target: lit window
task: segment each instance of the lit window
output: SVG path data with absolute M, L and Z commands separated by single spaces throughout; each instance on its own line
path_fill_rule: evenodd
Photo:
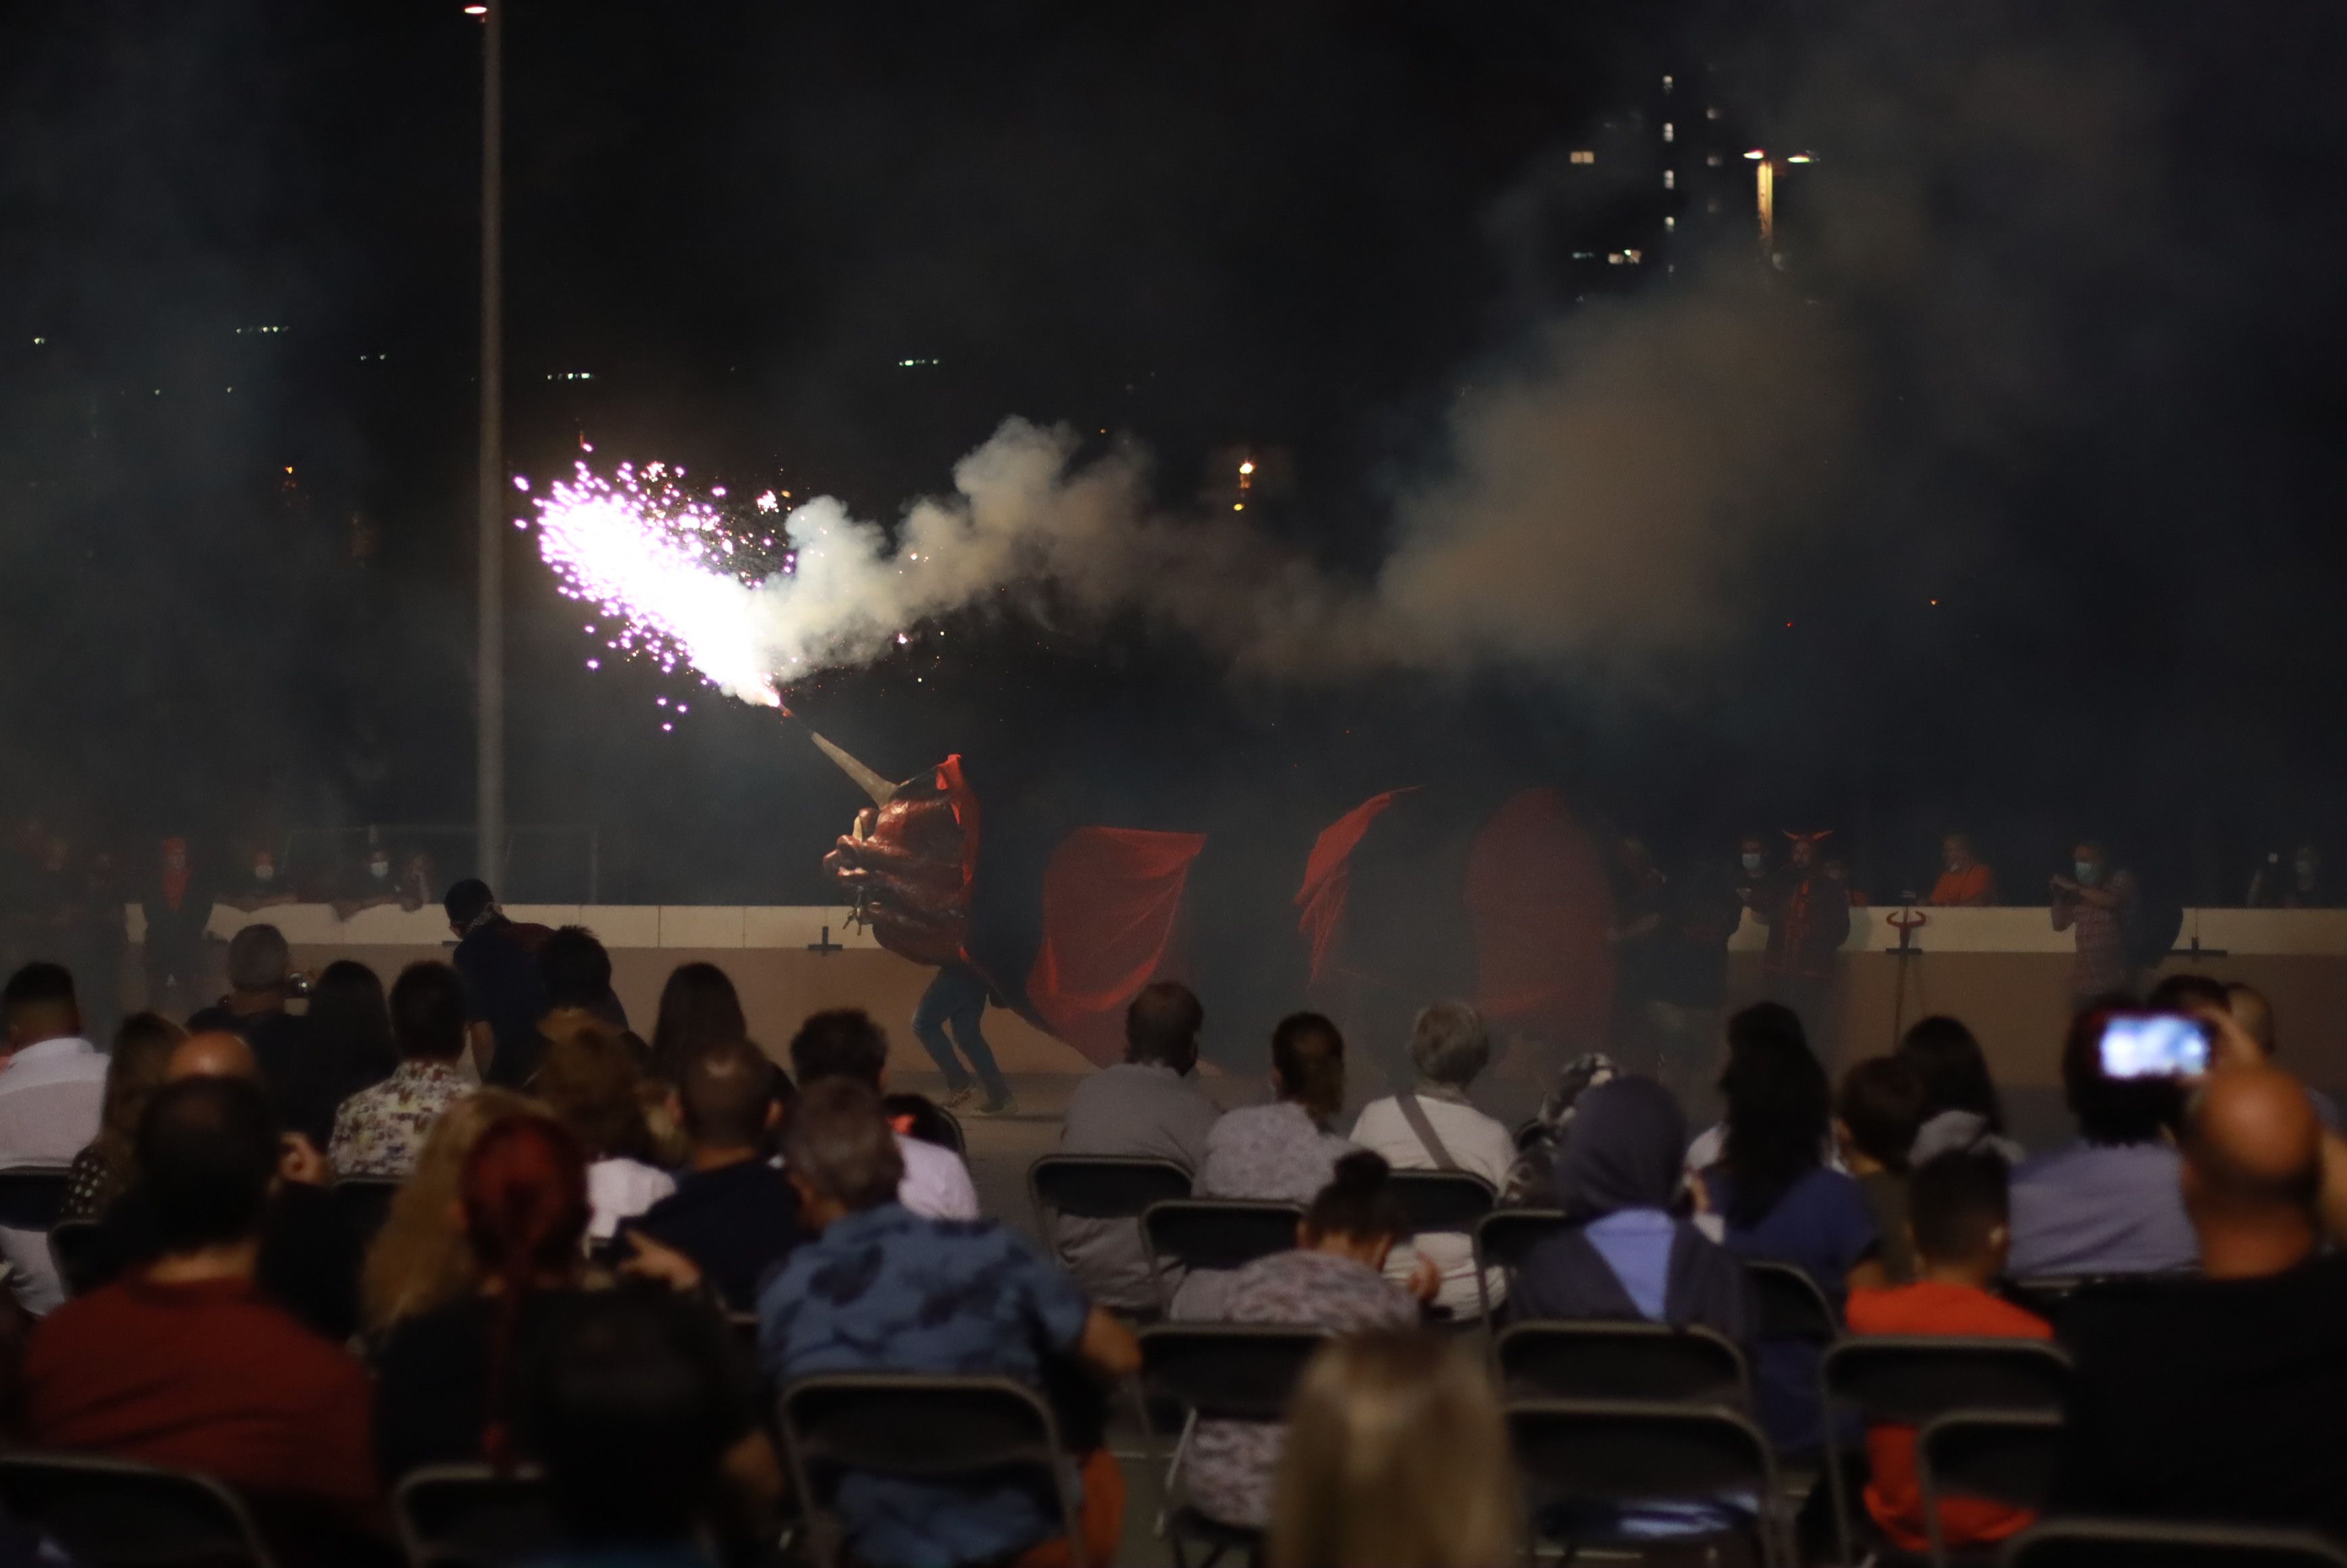
M 1594 150 L 1575 149 L 1569 153 L 1569 161 L 1575 165 L 1589 165 L 1594 163 L 1596 155 Z
M 1665 190 L 1676 190 L 1676 178 L 1674 169 L 1667 169 L 1664 172 L 1663 183 Z
M 1671 122 L 1665 122 L 1662 128 L 1662 139 L 1666 143 L 1671 143 L 1675 141 L 1675 125 Z

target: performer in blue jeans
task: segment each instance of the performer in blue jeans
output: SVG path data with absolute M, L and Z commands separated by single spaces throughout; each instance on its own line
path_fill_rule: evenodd
M 917 1006 L 913 1018 L 913 1030 L 946 1077 L 948 1092 L 943 1102 L 948 1109 L 962 1106 L 973 1097 L 972 1071 L 987 1098 L 970 1112 L 979 1116 L 1001 1115 L 1015 1111 L 1014 1102 L 981 1030 L 982 1016 L 990 996 L 987 984 L 975 971 L 958 963 L 941 966 Z M 955 1052 L 957 1044 L 970 1066 L 966 1070 Z

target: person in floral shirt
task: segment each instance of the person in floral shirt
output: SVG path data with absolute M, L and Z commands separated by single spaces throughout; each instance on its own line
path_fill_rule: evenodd
M 338 1175 L 405 1177 L 413 1171 L 425 1137 L 444 1109 L 471 1091 L 457 1064 L 466 1041 L 466 998 L 462 979 L 448 964 L 422 960 L 407 967 L 396 979 L 389 997 L 394 1032 L 402 1061 L 391 1077 L 344 1100 L 336 1113 L 327 1158 Z

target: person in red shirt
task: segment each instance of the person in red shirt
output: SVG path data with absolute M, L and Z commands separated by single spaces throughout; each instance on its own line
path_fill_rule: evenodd
M 372 1386 L 360 1362 L 263 1297 L 254 1281 L 261 1225 L 281 1159 L 280 1136 L 259 1086 L 247 1079 L 201 1076 L 168 1083 L 151 1100 L 139 1128 L 136 1153 L 161 1245 L 154 1263 L 56 1310 L 36 1330 L 26 1366 L 27 1436 L 34 1447 L 95 1453 L 210 1475 L 248 1496 L 263 1523 L 298 1520 L 301 1537 L 313 1542 L 374 1524 L 381 1500 L 370 1448 Z
M 1942 839 L 1943 868 L 1926 902 L 1934 907 L 1980 907 L 1993 905 L 1998 900 L 1993 870 L 1980 859 L 1967 834 L 1951 833 Z
M 2052 1338 L 2047 1322 L 1992 1295 L 1989 1286 L 2004 1272 L 2009 1245 L 2007 1166 L 1993 1153 L 1954 1152 L 1938 1155 L 1913 1171 L 1909 1183 L 1909 1224 L 1921 1271 L 1917 1283 L 1888 1289 L 1852 1289 L 1846 1304 L 1846 1322 L 1853 1334 Z M 1916 1430 L 1905 1426 L 1881 1425 L 1869 1427 L 1867 1440 L 1871 1476 L 1863 1494 L 1868 1511 L 1885 1536 L 1904 1552 L 1930 1550 L 1916 1468 Z M 1983 1499 L 1946 1498 L 1940 1504 L 1940 1522 L 1945 1544 L 1952 1549 L 2001 1541 L 2029 1526 L 2034 1513 Z

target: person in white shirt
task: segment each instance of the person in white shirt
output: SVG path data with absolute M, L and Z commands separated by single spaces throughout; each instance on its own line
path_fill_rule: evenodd
M 790 1043 L 789 1055 L 801 1091 L 826 1078 L 849 1077 L 879 1091 L 885 1091 L 888 1045 L 886 1034 L 863 1009 L 837 1009 L 809 1015 Z M 915 1214 L 930 1219 L 975 1219 L 980 1216 L 976 1191 L 964 1161 L 954 1151 L 913 1138 L 899 1130 L 895 1136 L 905 1166 L 897 1201 Z
M 1373 1102 L 1363 1108 L 1353 1129 L 1351 1143 L 1382 1155 L 1395 1170 L 1455 1170 L 1480 1177 L 1498 1192 L 1504 1188 L 1515 1159 L 1513 1139 L 1505 1126 L 1471 1105 L 1466 1090 L 1491 1060 L 1489 1030 L 1474 1008 L 1461 1001 L 1440 1001 L 1424 1009 L 1416 1019 L 1409 1049 L 1419 1078 L 1413 1091 Z M 1459 1317 L 1472 1317 L 1481 1310 L 1470 1237 L 1460 1233 L 1429 1233 L 1395 1248 L 1388 1262 L 1389 1276 L 1407 1280 L 1419 1255 L 1435 1263 L 1442 1274 L 1437 1303 Z M 1497 1270 L 1489 1283 L 1495 1305 L 1504 1286 Z
M 5 1029 L 5 1066 L 0 1066 L 0 1166 L 53 1166 L 61 1176 L 97 1132 L 103 1110 L 107 1061 L 83 1035 L 78 1004 L 69 972 L 54 963 L 34 962 L 17 970 L 0 991 L 0 1029 Z M 0 1214 L 0 1255 L 10 1265 L 10 1284 L 27 1311 L 43 1314 L 63 1300 L 62 1288 L 48 1254 L 45 1228 L 20 1227 L 8 1222 L 20 1217 Z

